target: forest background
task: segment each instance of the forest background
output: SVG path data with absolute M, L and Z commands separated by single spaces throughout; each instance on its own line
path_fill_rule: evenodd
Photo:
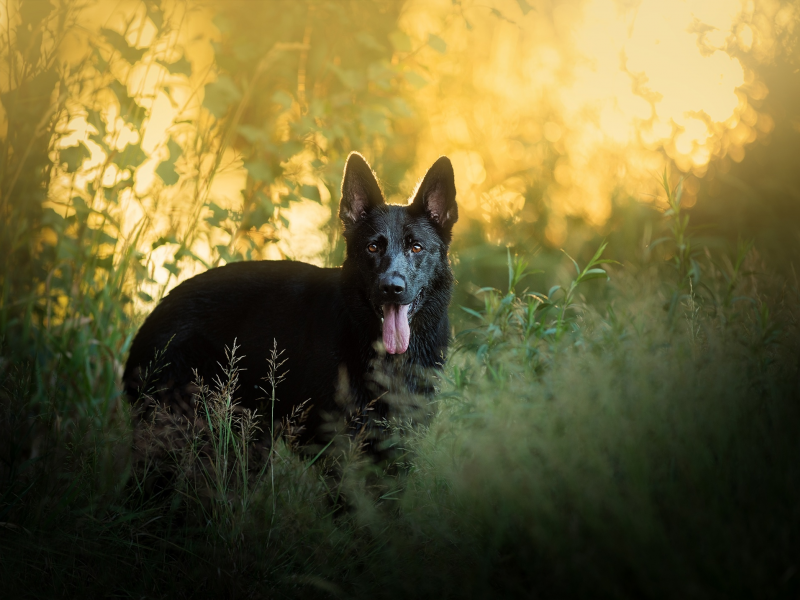
M 3 0 L 0 4 L 0 356 L 3 410 L 0 523 L 2 577 L 33 594 L 179 589 L 178 570 L 223 595 L 419 595 L 562 594 L 576 590 L 611 596 L 703 595 L 722 590 L 788 596 L 800 580 L 800 517 L 792 502 L 800 488 L 792 423 L 797 423 L 797 264 L 800 247 L 800 3 L 774 0 L 663 3 L 652 0 L 228 1 Z M 331 516 L 329 481 L 290 452 L 266 458 L 273 485 L 215 472 L 216 492 L 182 493 L 160 505 L 131 499 L 130 418 L 119 380 L 130 341 L 142 319 L 170 289 L 193 274 L 231 261 L 285 258 L 336 267 L 344 257 L 337 212 L 344 160 L 355 149 L 370 161 L 390 202 L 405 202 L 430 163 L 445 153 L 454 163 L 460 215 L 451 255 L 458 286 L 451 310 L 455 340 L 434 423 L 410 435 L 407 471 L 373 493 L 339 483 L 352 512 Z M 193 508 L 175 525 L 177 505 Z

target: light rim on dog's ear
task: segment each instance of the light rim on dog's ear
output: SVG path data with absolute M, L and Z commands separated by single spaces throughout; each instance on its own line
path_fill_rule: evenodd
M 445 231 L 449 232 L 458 219 L 458 209 L 456 199 L 456 192 L 453 167 L 449 158 L 443 155 L 438 158 L 428 170 L 415 191 L 412 206 L 425 213 L 432 222 Z
M 345 165 L 342 183 L 339 216 L 345 227 L 355 224 L 365 217 L 374 208 L 386 203 L 375 175 L 365 158 L 359 153 L 354 151 L 349 154 Z

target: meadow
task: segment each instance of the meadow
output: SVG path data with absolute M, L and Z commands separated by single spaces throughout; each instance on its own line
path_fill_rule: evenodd
M 592 150 L 588 126 L 556 95 L 548 103 L 501 68 L 510 32 L 558 33 L 566 17 L 548 2 L 442 3 L 430 8 L 414 2 L 104 2 L 6 2 L 0 9 L 0 253 L 0 584 L 4 597 L 423 598 L 595 597 L 604 598 L 795 598 L 800 590 L 800 357 L 797 207 L 800 183 L 793 160 L 800 145 L 796 39 L 797 3 L 761 3 L 735 11 L 725 52 L 743 66 L 730 111 L 704 105 L 707 130 L 684 143 L 693 126 L 666 112 L 675 128 L 655 139 L 656 125 L 635 121 L 636 138 L 621 145 L 613 130 Z M 237 260 L 285 258 L 337 266 L 344 252 L 336 218 L 343 161 L 352 149 L 366 154 L 391 201 L 403 202 L 432 154 L 453 155 L 462 217 L 455 229 L 451 258 L 458 285 L 451 309 L 453 341 L 426 423 L 391 422 L 392 459 L 376 465 L 355 437 L 338 435 L 324 453 L 305 455 L 293 443 L 292 424 L 243 419 L 236 407 L 235 360 L 224 380 L 202 392 L 212 433 L 180 429 L 167 439 L 138 421 L 119 381 L 132 336 L 156 302 L 178 282 L 202 270 Z M 280 357 L 265 352 L 265 375 L 280 399 Z M 175 468 L 170 486 L 159 486 L 156 456 L 169 455 Z M 519 42 L 519 63 L 543 55 Z M 589 15 L 601 2 L 574 3 Z M 496 96 L 479 88 L 490 79 Z

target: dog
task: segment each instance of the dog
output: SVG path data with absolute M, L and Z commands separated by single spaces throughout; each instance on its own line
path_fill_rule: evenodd
M 434 394 L 434 376 L 443 366 L 450 337 L 448 308 L 454 283 L 448 252 L 458 213 L 453 166 L 444 155 L 430 167 L 407 206 L 387 204 L 372 170 L 361 154 L 350 153 L 344 171 L 339 212 L 346 244 L 346 258 L 341 268 L 323 268 L 296 261 L 246 261 L 213 268 L 178 285 L 154 309 L 135 336 L 123 376 L 126 394 L 134 402 L 144 397 L 168 406 L 175 413 L 192 413 L 195 372 L 207 383 L 223 376 L 226 352 L 236 341 L 239 348 L 239 387 L 235 394 L 241 406 L 282 420 L 304 405 L 307 415 L 300 444 L 319 447 L 331 434 L 325 425 L 346 412 L 360 425 L 399 415 L 397 398 L 413 398 L 409 404 L 417 407 Z M 273 343 L 282 351 L 286 378 L 276 387 L 277 401 L 270 405 L 270 387 L 264 380 Z M 156 370 L 152 363 L 156 355 L 161 364 Z

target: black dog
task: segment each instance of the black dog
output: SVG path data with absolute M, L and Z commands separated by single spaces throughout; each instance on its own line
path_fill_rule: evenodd
M 447 257 L 452 228 L 458 217 L 453 169 L 448 158 L 439 158 L 426 174 L 409 206 L 387 205 L 369 165 L 359 153 L 352 153 L 346 163 L 339 214 L 344 226 L 347 254 L 342 268 L 320 268 L 305 263 L 288 261 L 259 261 L 235 263 L 207 271 L 178 285 L 156 308 L 142 326 L 133 343 L 124 374 L 125 391 L 133 402 L 144 393 L 143 373 L 156 352 L 166 348 L 158 377 L 156 398 L 178 412 L 188 412 L 192 403 L 193 368 L 208 382 L 221 373 L 226 348 L 237 339 L 242 356 L 238 395 L 243 407 L 265 409 L 267 358 L 274 342 L 285 351 L 287 377 L 277 390 L 276 420 L 289 414 L 296 406 L 308 400 L 311 407 L 302 442 L 324 443 L 326 435 L 321 427 L 328 415 L 340 413 L 345 405 L 352 411 L 383 416 L 393 413 L 388 399 L 399 395 L 428 397 L 434 392 L 429 375 L 442 367 L 449 339 L 448 306 L 454 281 Z

